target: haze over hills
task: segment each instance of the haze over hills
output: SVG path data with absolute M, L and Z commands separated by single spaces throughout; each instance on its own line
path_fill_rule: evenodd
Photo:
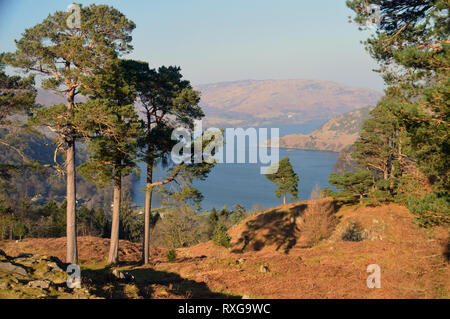
M 194 87 L 201 92 L 201 105 L 206 114 L 206 126 L 251 126 L 296 124 L 314 120 L 327 120 L 353 110 L 373 105 L 382 97 L 382 93 L 366 88 L 356 88 L 333 82 L 316 80 L 291 79 L 293 80 L 253 80 L 226 82 L 200 85 Z
M 294 80 L 251 80 L 226 82 L 198 85 L 194 87 L 201 92 L 201 99 L 200 103 L 206 115 L 203 125 L 220 127 L 235 126 L 253 126 L 299 124 L 314 120 L 327 120 L 347 112 L 373 105 L 382 97 L 382 93 L 366 88 L 356 88 L 333 82 L 316 80 L 292 79 Z M 65 102 L 65 98 L 48 91 L 38 89 L 37 101 L 44 105 L 48 105 Z M 79 95 L 78 100 L 83 100 Z

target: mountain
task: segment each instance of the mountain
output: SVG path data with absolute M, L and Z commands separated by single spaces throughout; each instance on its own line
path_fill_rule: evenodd
M 229 127 L 262 126 L 275 125 L 298 124 L 316 120 L 327 120 L 347 112 L 375 104 L 382 97 L 381 93 L 370 89 L 351 87 L 333 82 L 314 80 L 293 79 L 295 80 L 253 80 L 226 82 L 198 85 L 194 87 L 201 92 L 201 99 L 200 103 L 205 113 L 204 126 Z M 59 103 L 65 103 L 65 97 L 38 88 L 37 102 L 47 106 Z M 84 101 L 84 97 L 78 96 L 76 101 Z
M 292 79 L 294 80 L 252 80 L 216 83 L 212 84 L 198 85 L 194 88 L 201 92 L 201 105 L 206 115 L 206 126 L 252 126 L 298 124 L 313 120 L 327 120 L 353 110 L 375 104 L 381 98 L 382 94 L 372 89 L 351 87 L 333 82 L 313 80 Z
M 360 109 L 346 113 L 330 120 L 309 134 L 294 134 L 281 137 L 279 143 L 279 147 L 286 148 L 291 148 L 334 151 L 339 152 L 354 143 L 359 136 L 361 131 L 362 125 L 366 119 L 370 117 L 370 112 L 373 107 L 365 107 Z

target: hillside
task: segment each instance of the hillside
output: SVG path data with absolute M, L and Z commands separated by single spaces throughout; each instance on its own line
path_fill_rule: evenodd
M 311 247 L 306 246 L 303 239 L 305 211 L 311 204 L 328 205 L 332 204 L 329 200 L 307 201 L 279 206 L 256 214 L 244 220 L 230 229 L 229 233 L 232 237 L 232 246 L 228 249 L 214 246 L 210 241 L 191 247 L 177 249 L 177 259 L 173 262 L 168 262 L 165 257 L 166 248 L 152 247 L 151 266 L 138 265 L 141 244 L 136 244 L 125 241 L 120 242 L 120 257 L 123 263 L 113 268 L 105 267 L 105 259 L 108 248 L 108 240 L 94 237 L 79 237 L 79 252 L 82 270 L 83 287 L 72 295 L 62 284 L 50 281 L 50 289 L 29 288 L 26 283 L 30 280 L 38 280 L 39 272 L 29 274 L 30 279 L 15 282 L 12 277 L 2 277 L 0 270 L 0 295 L 6 297 L 77 298 L 81 295 L 88 298 L 450 298 L 450 275 L 448 230 L 438 228 L 431 232 L 419 228 L 412 222 L 413 216 L 405 207 L 398 205 L 371 207 L 343 207 L 334 211 L 338 223 L 330 237 Z M 65 238 L 53 239 L 26 239 L 20 242 L 10 241 L 0 242 L 0 248 L 10 256 L 16 256 L 22 253 L 55 255 L 64 261 Z M 366 284 L 367 268 L 372 263 L 381 267 L 381 289 L 369 289 Z M 365 236 L 363 241 L 345 241 L 341 239 L 348 226 L 355 221 L 361 224 Z M 38 266 L 53 259 L 42 255 L 13 259 L 16 266 L 31 259 L 39 261 Z M 249 243 L 244 248 L 244 237 Z
M 364 88 L 355 88 L 332 82 L 324 81 L 296 79 L 292 80 L 266 80 L 258 81 L 254 80 L 227 82 L 199 85 L 194 88 L 201 91 L 201 105 L 205 112 L 207 125 L 224 126 L 255 126 L 293 124 L 302 123 L 313 120 L 326 120 L 350 111 L 375 104 L 381 98 L 382 94 L 376 91 Z
M 330 120 L 309 134 L 292 134 L 281 137 L 279 141 L 279 147 L 286 148 L 292 148 L 318 150 L 323 150 L 340 152 L 341 151 L 354 143 L 360 134 L 362 125 L 367 118 L 369 118 L 372 107 L 366 107 L 346 113 Z M 262 145 L 266 145 L 266 143 L 262 143 Z

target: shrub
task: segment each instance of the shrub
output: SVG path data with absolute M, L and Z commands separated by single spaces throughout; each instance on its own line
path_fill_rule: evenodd
M 176 251 L 175 249 L 171 249 L 167 251 L 166 257 L 168 262 L 174 262 L 176 259 Z
M 219 223 L 214 230 L 213 234 L 212 239 L 215 245 L 220 246 L 227 248 L 231 247 L 230 246 L 231 236 L 227 233 L 226 228 L 222 223 Z
M 199 220 L 195 213 L 188 207 L 181 207 L 171 210 L 168 209 L 163 211 L 164 217 L 159 219 L 152 231 L 152 236 L 154 244 L 157 245 L 165 246 L 171 249 L 173 248 L 186 247 L 198 244 L 200 235 L 199 230 Z
M 231 219 L 232 224 L 236 224 L 241 220 L 245 218 L 246 212 L 245 208 L 242 206 L 238 204 L 236 205 L 234 205 L 233 208 L 232 212 L 230 216 L 230 221 Z
M 302 228 L 302 235 L 305 242 L 306 246 L 311 247 L 318 244 L 322 240 L 328 238 L 336 227 L 337 220 L 334 214 L 334 209 L 332 201 L 317 200 L 320 196 L 320 190 L 313 190 L 311 197 L 314 201 L 309 203 L 304 215 L 304 224 Z
M 342 235 L 342 240 L 347 241 L 353 241 L 355 242 L 364 240 L 366 236 L 366 233 L 364 229 L 359 222 L 355 221 L 351 221 Z
M 450 224 L 450 198 L 448 195 L 444 195 L 433 193 L 419 197 L 408 195 L 406 202 L 408 208 L 411 212 L 417 216 L 415 220 L 417 224 L 422 227 L 429 227 L 437 225 Z

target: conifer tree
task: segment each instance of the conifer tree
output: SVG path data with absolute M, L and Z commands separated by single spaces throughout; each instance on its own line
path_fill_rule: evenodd
M 140 64 L 136 64 L 130 69 L 139 83 L 137 87 L 139 101 L 142 105 L 144 110 L 143 115 L 145 124 L 142 142 L 143 152 L 143 159 L 147 165 L 145 197 L 144 222 L 143 264 L 148 264 L 149 260 L 150 236 L 151 209 L 152 193 L 155 188 L 172 182 L 179 176 L 183 175 L 189 182 L 195 177 L 205 178 L 212 166 L 208 164 L 178 165 L 173 165 L 166 177 L 157 181 L 153 181 L 153 168 L 159 159 L 168 164 L 167 156 L 177 142 L 171 139 L 172 130 L 178 126 L 193 127 L 193 121 L 201 118 L 205 115 L 198 104 L 200 100 L 199 92 L 193 90 L 189 81 L 184 80 L 179 67 L 171 66 L 167 67 L 163 66 L 155 70 L 149 68 L 147 63 L 141 62 Z M 199 195 L 198 191 L 189 186 L 182 189 L 184 193 Z
M 65 165 L 67 192 L 67 257 L 66 262 L 77 263 L 78 259 L 76 237 L 76 185 L 75 146 L 77 135 L 77 130 L 73 123 L 74 114 L 76 110 L 75 96 L 80 92 L 80 88 L 86 85 L 85 79 L 104 66 L 111 58 L 115 58 L 117 54 L 129 52 L 132 48 L 129 44 L 131 40 L 130 32 L 135 28 L 134 22 L 129 21 L 120 11 L 106 5 L 91 5 L 80 8 L 80 25 L 75 25 L 66 23 L 73 13 L 58 11 L 46 18 L 40 23 L 24 31 L 21 38 L 16 43 L 17 51 L 5 55 L 4 61 L 11 66 L 38 73 L 44 76 L 42 83 L 43 89 L 49 89 L 65 95 L 66 101 L 65 105 L 57 105 L 43 109 L 38 116 L 41 124 L 49 127 L 57 133 L 65 152 Z
M 136 165 L 138 149 L 138 139 L 141 133 L 141 123 L 134 109 L 134 102 L 136 98 L 135 83 L 127 75 L 126 68 L 129 61 L 116 59 L 99 73 L 91 76 L 88 82 L 89 89 L 86 93 L 90 99 L 84 106 L 82 111 L 77 113 L 78 125 L 80 132 L 84 133 L 87 138 L 87 149 L 89 156 L 88 161 L 80 166 L 80 171 L 84 177 L 93 181 L 101 186 L 107 185 L 113 182 L 113 204 L 111 238 L 108 262 L 114 264 L 118 262 L 118 254 L 120 213 L 122 193 L 122 177 L 130 173 Z
M 364 28 L 370 16 L 368 5 L 378 6 L 380 14 L 379 26 L 365 43 L 367 50 L 378 63 L 380 72 L 387 86 L 386 93 L 390 112 L 404 132 L 399 132 L 406 137 L 410 147 L 412 157 L 418 169 L 425 175 L 433 193 L 428 200 L 439 201 L 440 205 L 422 204 L 423 210 L 439 206 L 438 210 L 425 212 L 419 217 L 426 225 L 450 221 L 450 198 L 448 194 L 450 187 L 449 179 L 450 155 L 449 139 L 450 131 L 449 119 L 450 113 L 449 101 L 450 73 L 450 41 L 448 37 L 450 29 L 449 2 L 445 0 L 418 0 L 404 1 L 382 0 L 348 0 L 347 5 L 357 14 L 352 20 Z M 404 141 L 398 141 L 403 153 L 405 148 Z M 447 201 L 446 209 L 442 204 Z
M 275 184 L 277 187 L 275 194 L 278 198 L 283 196 L 283 204 L 286 204 L 286 194 L 290 194 L 290 199 L 294 200 L 298 199 L 298 187 L 299 177 L 294 171 L 288 157 L 285 157 L 277 163 L 273 164 L 278 166 L 278 170 L 274 173 L 266 173 L 266 178 Z M 271 167 L 267 170 L 271 171 Z

